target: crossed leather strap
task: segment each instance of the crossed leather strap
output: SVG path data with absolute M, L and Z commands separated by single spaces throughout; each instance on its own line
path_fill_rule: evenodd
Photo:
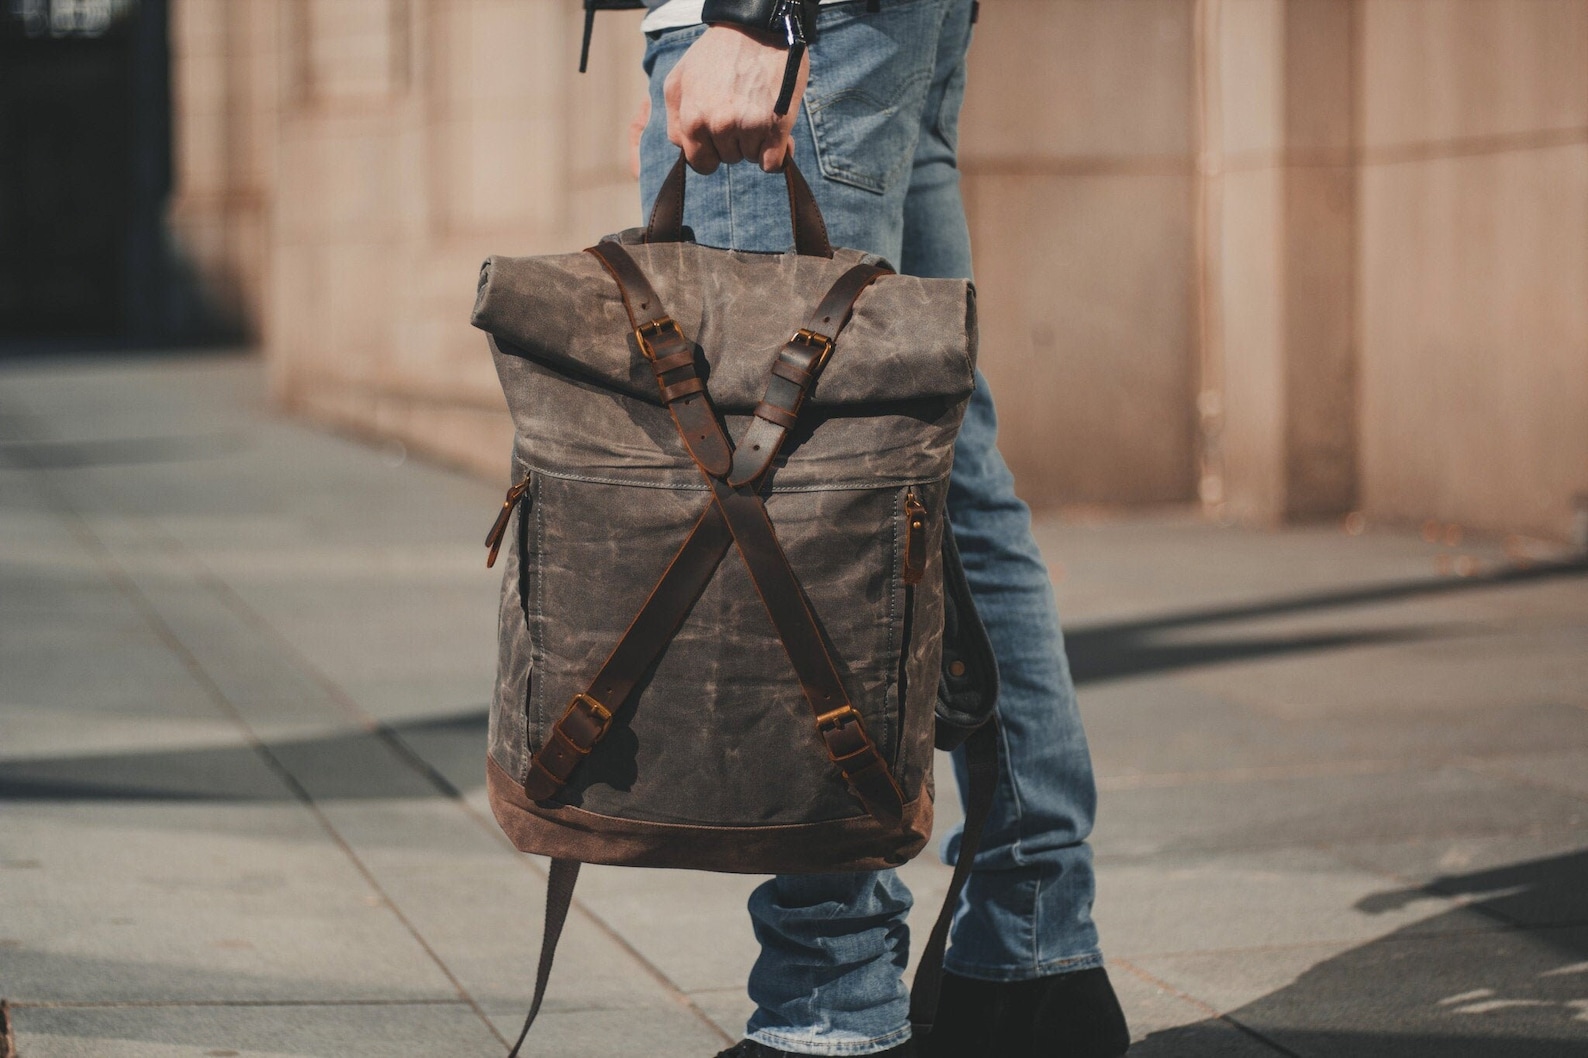
M 609 240 L 589 249 L 616 280 L 641 350 L 654 371 L 660 393 L 691 456 L 711 488 L 711 500 L 628 629 L 584 691 L 576 695 L 531 760 L 524 789 L 534 801 L 549 800 L 571 780 L 574 770 L 604 737 L 644 674 L 662 653 L 732 543 L 736 546 L 790 659 L 825 749 L 857 799 L 879 820 L 892 824 L 902 819 L 904 795 L 849 698 L 816 619 L 780 545 L 758 489 L 786 439 L 859 294 L 888 269 L 867 263 L 851 267 L 835 282 L 806 322 L 777 353 L 764 395 L 737 449 L 730 444 L 697 370 L 695 347 L 663 308 L 651 284 L 622 245 Z

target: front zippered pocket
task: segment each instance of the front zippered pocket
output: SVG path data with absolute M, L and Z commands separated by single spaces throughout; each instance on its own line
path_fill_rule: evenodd
M 902 574 L 904 583 L 909 587 L 918 584 L 924 576 L 927 557 L 927 510 L 921 503 L 915 490 L 912 486 L 906 492 L 904 501 L 905 525 L 905 545 Z
M 897 658 L 896 684 L 897 722 L 895 733 L 893 759 L 897 769 L 903 751 L 909 690 L 909 669 L 914 637 L 916 588 L 925 575 L 928 532 L 928 513 L 914 487 L 906 489 L 903 502 L 902 553 L 900 564 L 900 582 L 903 586 L 902 619 Z

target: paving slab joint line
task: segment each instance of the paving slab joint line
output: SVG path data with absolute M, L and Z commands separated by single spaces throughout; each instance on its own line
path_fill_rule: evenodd
M 169 624 L 93 528 L 88 519 L 55 484 L 48 469 L 34 467 L 56 509 L 86 551 L 94 555 L 110 584 L 126 597 L 161 642 L 173 654 L 216 707 L 233 721 L 262 762 L 284 783 L 384 903 L 493 1036 L 504 1046 L 509 1043 L 455 974 L 394 901 L 294 775 L 262 739 L 193 652 Z M 15 1054 L 0 1054 L 0 1058 L 16 1058 Z
M 340 709 L 388 746 L 395 756 L 425 779 L 503 846 L 513 848 L 492 820 L 487 820 L 469 804 L 463 794 L 392 728 L 368 712 L 328 674 L 313 663 L 287 637 L 241 597 L 233 587 L 161 525 L 146 516 L 124 511 L 117 513 L 138 524 L 171 555 L 187 564 L 195 580 L 244 621 L 267 634 Z M 156 631 L 216 702 L 239 725 L 257 753 L 294 793 L 453 985 L 464 1003 L 468 1004 L 504 1046 L 509 1042 L 379 883 L 293 775 L 258 736 L 197 659 L 153 607 L 84 518 L 57 489 L 50 488 L 58 505 L 77 526 L 80 538 L 91 544 L 116 585 L 130 598 Z M 585 904 L 576 900 L 573 907 L 625 952 L 675 1001 L 727 1044 L 734 1041 L 685 991 Z M 530 871 L 544 879 L 544 872 L 513 849 Z
M 279 1000 L 214 1000 L 192 999 L 188 1000 L 62 1001 L 45 1000 L 33 1001 L 12 1001 L 9 1005 L 12 1010 L 33 1009 L 66 1010 L 87 1009 L 202 1008 L 344 1008 L 430 1006 L 468 1006 L 467 999 L 413 999 Z
M 1186 1002 L 1205 1011 L 1212 1019 L 1222 1022 L 1242 1034 L 1288 1058 L 1303 1058 L 1305 1057 L 1287 1048 L 1193 995 L 1189 994 L 1136 965 L 1127 959 L 1115 957 L 1109 960 L 1111 964 L 1122 967 L 1141 980 Z
M 497 842 L 512 851 L 531 872 L 544 880 L 546 876 L 533 862 L 513 848 L 494 821 L 483 816 L 467 800 L 463 792 L 434 767 L 393 728 L 363 708 L 351 694 L 307 656 L 206 563 L 161 526 L 140 515 L 134 519 L 146 526 L 146 530 L 158 536 L 167 553 L 189 565 L 195 579 L 228 609 L 251 626 L 269 636 L 300 671 L 307 675 L 342 711 L 389 747 L 395 756 L 447 798 Z M 701 1023 L 727 1043 L 735 1042 L 688 994 L 585 903 L 576 899 L 572 906 L 631 957 L 676 1003 L 692 1013 Z

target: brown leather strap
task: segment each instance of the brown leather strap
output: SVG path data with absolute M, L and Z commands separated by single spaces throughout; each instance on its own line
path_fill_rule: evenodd
M 689 610 L 704 589 L 729 548 L 732 537 L 715 505 L 709 503 L 646 601 L 585 691 L 576 695 L 531 760 L 525 790 L 530 799 L 543 801 L 554 797 L 571 778 L 574 770 L 610 730 L 612 718 L 626 703 L 635 686 L 665 650 Z
M 831 759 L 869 813 L 890 824 L 902 818 L 903 795 L 882 755 L 866 731 L 859 713 L 852 705 L 817 622 L 782 549 L 761 497 L 750 487 L 732 488 L 721 480 L 712 479 L 713 498 L 731 530 L 735 542 L 794 669 L 806 699 L 815 713 L 818 732 Z
M 965 819 L 950 885 L 920 958 L 910 994 L 910 1016 L 913 1037 L 923 1046 L 932 1031 L 940 993 L 943 960 L 952 923 L 959 906 L 961 893 L 972 869 L 992 807 L 999 773 L 999 727 L 996 716 L 991 716 L 965 741 L 964 750 L 968 780 L 964 794 Z
M 812 384 L 829 358 L 839 334 L 847 322 L 862 291 L 890 270 L 874 264 L 862 264 L 851 267 L 835 282 L 806 321 L 783 346 L 771 370 L 765 393 L 745 434 L 736 447 L 728 480 L 735 487 L 760 481 L 790 432 Z
M 605 241 L 587 249 L 602 263 L 617 285 L 641 351 L 653 368 L 662 399 L 670 412 L 691 457 L 706 475 L 718 477 L 729 473 L 733 451 L 699 380 L 694 346 L 662 306 L 659 297 L 631 255 L 617 242 Z
M 522 1029 L 507 1058 L 517 1058 L 525 1040 L 540 1010 L 545 994 L 555 954 L 572 900 L 581 863 L 577 860 L 553 859 L 550 865 L 545 906 L 545 921 L 532 1002 Z
M 833 258 L 833 251 L 823 217 L 808 184 L 795 164 L 790 151 L 782 168 L 788 192 L 795 250 L 799 255 Z M 648 243 L 683 241 L 683 220 L 688 164 L 681 150 L 678 160 L 665 178 L 659 190 L 649 217 L 644 241 Z

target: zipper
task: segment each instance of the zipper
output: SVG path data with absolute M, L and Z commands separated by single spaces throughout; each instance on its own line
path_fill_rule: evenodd
M 488 549 L 486 564 L 487 568 L 493 567 L 497 557 L 514 508 L 522 498 L 531 483 L 531 475 L 527 474 L 523 480 L 513 485 L 507 490 L 502 507 L 491 527 L 485 540 L 485 545 Z
M 903 566 L 903 584 L 913 586 L 924 578 L 926 563 L 927 512 L 913 487 L 906 491 L 904 506 L 906 521 L 906 536 Z

